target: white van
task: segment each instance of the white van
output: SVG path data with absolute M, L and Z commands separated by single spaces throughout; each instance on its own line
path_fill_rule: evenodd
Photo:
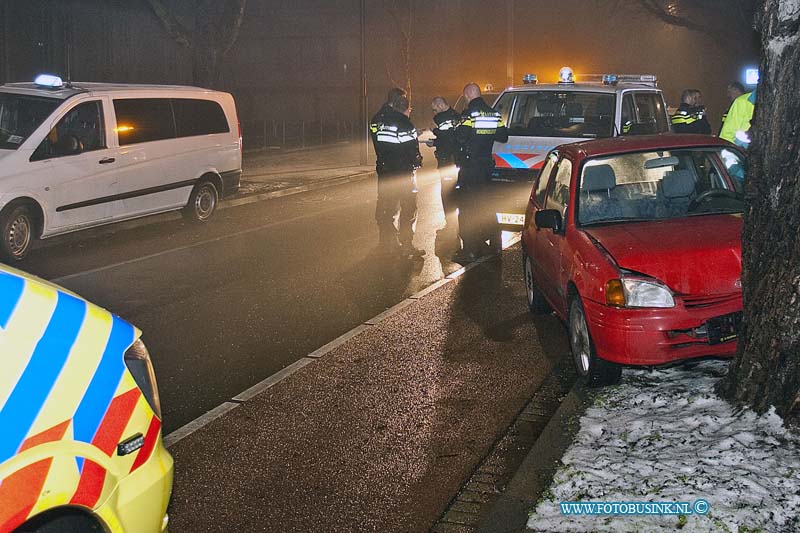
M 241 174 L 241 136 L 233 97 L 227 93 L 192 87 L 87 83 L 63 83 L 58 77 L 42 75 L 33 83 L 13 83 L 0 86 L 0 256 L 7 260 L 20 260 L 26 255 L 33 240 L 180 208 L 188 219 L 203 222 L 212 215 L 220 199 L 238 191 Z

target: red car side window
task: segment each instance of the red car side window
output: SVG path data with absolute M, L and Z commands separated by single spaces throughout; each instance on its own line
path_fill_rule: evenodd
M 563 214 L 569 202 L 569 190 L 572 172 L 572 162 L 568 159 L 562 159 L 555 175 L 551 180 L 554 183 L 549 187 L 549 191 L 546 202 L 546 209 L 555 209 Z

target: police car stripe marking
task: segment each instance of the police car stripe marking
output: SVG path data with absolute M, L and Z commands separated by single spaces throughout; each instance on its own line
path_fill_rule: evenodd
M 24 289 L 25 283 L 24 279 L 4 272 L 0 272 L 0 292 L 3 296 L 0 300 L 0 328 L 5 329 L 17 304 L 21 297 Z
M 0 425 L 4 434 L 0 442 L 0 464 L 16 453 L 47 399 L 69 354 L 71 348 L 81 328 L 86 311 L 86 302 L 67 294 L 58 292 L 57 304 L 49 323 L 37 345 L 27 366 L 7 401 L 0 412 Z
M 528 165 L 517 156 L 513 154 L 509 153 L 500 153 L 496 155 L 498 155 L 512 167 L 510 168 L 525 169 L 529 169 Z
M 123 359 L 124 353 L 134 342 L 134 328 L 114 315 L 111 333 L 101 360 L 73 418 L 75 440 L 86 442 L 91 442 L 115 394 L 124 372 L 125 367 Z M 83 461 L 78 461 L 80 469 Z

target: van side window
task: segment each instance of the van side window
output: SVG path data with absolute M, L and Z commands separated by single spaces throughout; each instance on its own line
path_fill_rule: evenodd
M 106 148 L 106 142 L 102 101 L 90 101 L 78 105 L 71 109 L 51 130 L 34 152 L 30 160 L 34 161 L 77 154 Z
M 636 133 L 632 131 L 636 120 L 635 112 L 632 95 L 626 94 L 623 99 L 621 117 L 621 121 L 622 129 L 620 133 L 622 135 L 626 135 Z
M 639 118 L 639 122 L 643 128 L 643 133 L 661 133 L 666 132 L 670 129 L 667 120 L 667 116 L 663 108 L 663 103 L 662 99 L 659 95 L 652 93 L 635 93 L 635 100 Z
M 198 99 L 171 99 L 175 118 L 178 137 L 223 133 L 228 133 L 230 129 L 223 110 L 217 102 Z
M 121 146 L 176 137 L 176 130 L 170 100 L 165 98 L 149 98 L 145 99 L 117 99 L 113 100 L 117 123 L 117 132 Z

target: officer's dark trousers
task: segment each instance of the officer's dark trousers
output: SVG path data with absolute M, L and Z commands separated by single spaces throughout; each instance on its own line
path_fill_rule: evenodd
M 413 189 L 413 173 L 407 172 L 378 175 L 378 193 L 375 217 L 379 230 L 382 244 L 386 244 L 398 238 L 403 245 L 410 245 L 413 237 L 413 230 L 417 215 L 416 193 Z M 397 226 L 393 223 L 399 211 Z
M 458 196 L 459 220 L 459 231 L 465 253 L 480 253 L 485 245 L 485 241 L 491 241 L 492 245 L 499 245 L 499 228 L 497 224 L 495 210 L 490 200 L 490 175 L 493 165 L 465 165 L 459 174 L 459 182 L 460 188 Z

